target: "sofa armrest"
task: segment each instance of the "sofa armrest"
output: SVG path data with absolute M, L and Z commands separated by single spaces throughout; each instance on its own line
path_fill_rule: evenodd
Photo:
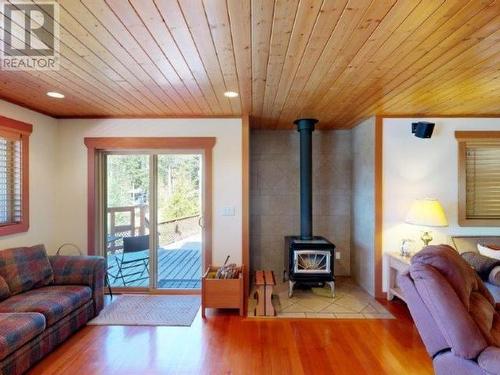
M 93 256 L 50 256 L 49 258 L 54 274 L 54 285 L 84 285 L 88 286 L 92 289 L 96 315 L 102 310 L 104 302 L 104 290 L 105 260 L 103 257 Z
M 480 367 L 489 373 L 494 374 L 500 374 L 500 348 L 491 346 L 489 346 L 479 355 L 478 359 L 478 363 Z
M 497 266 L 493 268 L 489 274 L 488 279 L 489 282 L 494 285 L 499 286 L 500 286 L 500 266 Z

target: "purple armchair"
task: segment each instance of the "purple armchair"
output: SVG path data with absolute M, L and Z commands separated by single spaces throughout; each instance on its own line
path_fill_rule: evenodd
M 428 246 L 413 257 L 409 271 L 399 277 L 398 281 L 418 330 L 429 354 L 433 359 L 435 373 L 439 375 L 469 375 L 500 374 L 500 305 L 496 305 L 491 295 L 475 272 L 460 256 L 455 250 L 445 244 L 437 246 Z

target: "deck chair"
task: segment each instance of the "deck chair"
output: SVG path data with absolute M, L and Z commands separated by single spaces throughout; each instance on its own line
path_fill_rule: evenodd
M 123 237 L 123 253 L 115 258 L 118 267 L 117 278 L 121 278 L 124 286 L 139 281 L 149 279 L 149 255 L 147 251 L 143 257 L 139 254 L 132 254 L 149 250 L 149 235 L 141 235 L 143 236 L 127 237 Z M 127 272 L 127 270 L 131 270 L 131 272 Z

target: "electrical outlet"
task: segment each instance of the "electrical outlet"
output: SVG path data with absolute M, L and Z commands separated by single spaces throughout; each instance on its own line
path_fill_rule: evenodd
M 335 251 L 335 258 L 336 260 L 340 260 L 341 258 L 341 253 L 337 251 L 336 253 Z

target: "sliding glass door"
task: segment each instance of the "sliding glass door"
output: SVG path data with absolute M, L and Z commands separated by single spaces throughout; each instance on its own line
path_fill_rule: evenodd
M 203 253 L 202 228 L 203 222 L 202 217 L 203 201 L 202 186 L 203 182 L 202 163 L 203 157 L 202 153 L 186 152 L 182 153 L 154 152 L 133 153 L 123 152 L 103 152 L 101 160 L 102 199 L 103 251 L 107 257 L 109 282 L 113 288 L 132 288 L 140 290 L 169 289 L 200 289 Z
M 201 154 L 163 154 L 158 156 L 157 170 L 158 174 L 157 193 L 158 221 L 157 272 L 158 288 L 191 289 L 201 288 L 202 256 L 202 226 Z

